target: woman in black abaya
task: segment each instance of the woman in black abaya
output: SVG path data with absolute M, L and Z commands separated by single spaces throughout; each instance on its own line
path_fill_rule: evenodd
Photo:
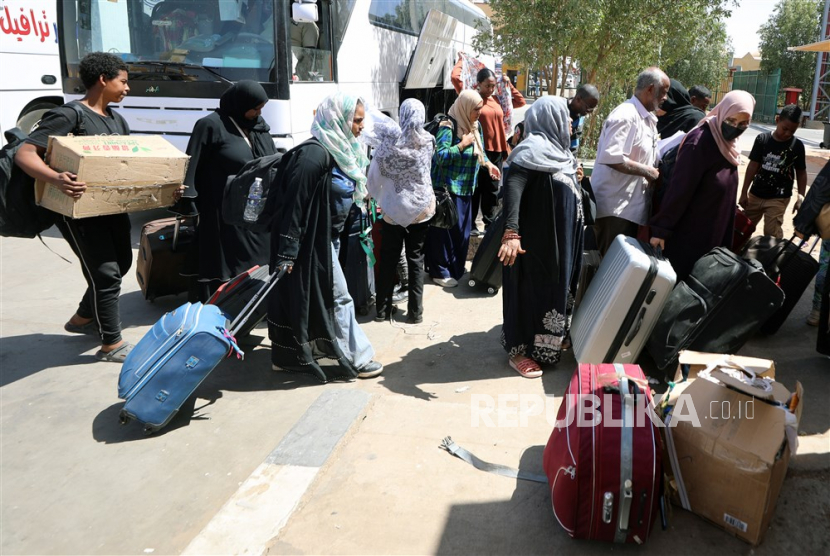
M 275 154 L 276 150 L 267 125 L 259 114 L 269 99 L 261 84 L 252 81 L 239 81 L 221 96 L 219 110 L 196 122 L 186 152 L 191 158 L 184 184 L 196 189 L 197 196 L 195 201 L 199 214 L 195 252 L 198 256 L 198 262 L 190 265 L 193 272 L 198 274 L 200 300 L 204 301 L 224 282 L 256 265 L 268 265 L 270 249 L 270 232 L 258 233 L 226 224 L 221 216 L 222 198 L 227 178 L 239 172 L 245 163 L 260 157 Z
M 670 86 L 666 100 L 661 104 L 658 114 L 657 130 L 662 138 L 669 138 L 679 131 L 687 132 L 692 130 L 705 115 L 702 111 L 691 104 L 690 95 L 683 85 L 675 79 L 670 79 Z
M 505 231 L 501 240 L 499 258 L 503 263 L 503 315 L 502 344 L 508 355 L 510 367 L 526 378 L 539 378 L 542 374 L 540 363 L 553 364 L 558 362 L 569 334 L 573 298 L 580 273 L 583 247 L 583 212 L 581 192 L 576 180 L 577 163 L 570 149 L 570 118 L 566 99 L 546 95 L 536 101 L 525 114 L 525 138 L 513 151 L 507 160 L 510 170 L 504 188 Z

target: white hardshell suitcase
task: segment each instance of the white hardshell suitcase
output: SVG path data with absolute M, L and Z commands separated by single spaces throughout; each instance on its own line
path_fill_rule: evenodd
M 577 361 L 586 364 L 619 363 L 634 363 L 642 350 L 676 282 L 676 275 L 670 263 L 666 260 L 649 245 L 634 238 L 618 235 L 607 252 L 573 317 L 571 335 Z

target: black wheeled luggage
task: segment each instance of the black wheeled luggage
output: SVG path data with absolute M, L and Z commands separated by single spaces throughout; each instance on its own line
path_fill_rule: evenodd
M 341 239 L 339 261 L 345 276 L 349 293 L 353 300 L 356 312 L 360 315 L 368 315 L 376 297 L 375 274 L 373 269 L 375 256 L 373 252 L 371 235 L 372 229 L 372 224 L 366 209 L 354 203 L 351 208 Z
M 268 265 L 261 266 L 257 265 L 252 268 L 220 286 L 206 303 L 218 306 L 231 319 L 239 315 L 268 279 L 270 274 Z M 260 304 L 252 311 L 250 316 L 235 334 L 237 339 L 247 336 L 267 315 L 267 304 Z
M 679 352 L 686 349 L 712 353 L 732 354 L 737 352 L 744 344 L 784 302 L 784 294 L 765 273 L 758 261 L 746 261 L 725 248 L 717 247 L 697 261 L 686 280 L 679 282 L 669 297 L 648 341 L 647 348 L 659 369 L 667 370 L 676 365 Z
M 773 334 L 779 330 L 815 277 L 819 270 L 819 263 L 811 256 L 811 252 L 819 242 L 818 237 L 809 253 L 800 249 L 807 241 L 794 242 L 795 236 L 789 240 L 776 238 L 772 236 L 761 236 L 751 239 L 742 252 L 744 258 L 756 260 L 762 264 L 767 275 L 783 290 L 785 297 L 783 305 L 760 327 L 763 334 Z
M 145 298 L 152 301 L 157 297 L 188 292 L 190 279 L 181 275 L 189 249 L 195 237 L 195 227 L 189 219 L 178 216 L 148 222 L 142 229 L 136 266 L 136 277 Z
M 494 220 L 485 233 L 479 245 L 472 263 L 468 283 L 469 287 L 486 286 L 488 294 L 496 294 L 502 285 L 502 274 L 503 264 L 498 258 L 498 252 L 501 245 L 501 239 L 504 233 L 505 219 L 503 211 Z

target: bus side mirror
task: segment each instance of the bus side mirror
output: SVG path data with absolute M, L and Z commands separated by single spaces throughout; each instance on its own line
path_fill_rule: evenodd
M 317 3 L 317 0 L 295 0 L 295 2 L 292 6 L 292 18 L 295 22 L 302 23 L 313 23 L 319 20 Z

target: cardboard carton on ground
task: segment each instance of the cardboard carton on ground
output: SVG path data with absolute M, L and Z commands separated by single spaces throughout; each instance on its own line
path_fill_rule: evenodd
M 78 175 L 78 181 L 86 183 L 87 189 L 80 198 L 74 199 L 66 195 L 55 186 L 38 180 L 35 186 L 36 203 L 53 211 L 75 218 L 140 211 L 172 205 L 174 192 L 183 183 L 189 157 L 160 136 L 98 136 L 60 137 L 54 136 L 49 138 L 46 160 L 50 167 L 59 172 L 68 171 Z
M 744 384 L 715 369 L 711 375 L 729 386 L 702 379 L 694 379 L 685 388 L 687 408 L 694 407 L 700 426 L 688 421 L 680 421 L 666 430 L 667 446 L 674 475 L 671 481 L 677 488 L 683 506 L 736 536 L 755 545 L 761 542 L 772 518 L 791 454 L 786 435 L 787 410 L 772 404 L 790 399 L 790 392 L 777 382 L 771 392 Z M 735 363 L 739 358 L 755 367 L 766 368 L 765 375 L 775 374 L 773 361 L 730 357 Z M 693 354 L 690 358 L 701 364 L 708 358 L 723 358 L 723 355 Z M 799 401 L 803 399 L 802 385 L 798 382 L 796 391 Z M 803 403 L 799 403 L 795 415 L 796 423 L 800 416 Z

